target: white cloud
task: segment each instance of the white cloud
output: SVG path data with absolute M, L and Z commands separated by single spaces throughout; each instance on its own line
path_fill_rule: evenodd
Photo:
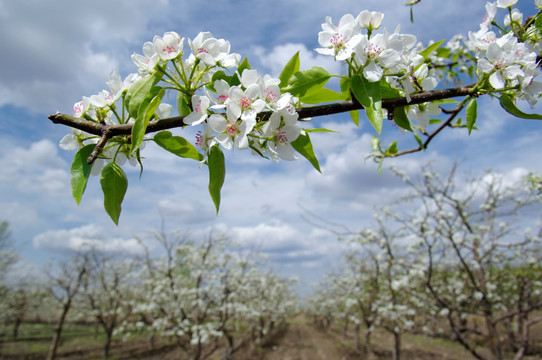
M 66 186 L 69 182 L 69 175 L 68 173 L 69 165 L 62 159 L 58 156 L 57 146 L 48 140 L 42 140 L 31 144 L 29 148 L 18 147 L 5 149 L 0 159 L 0 168 L 2 168 L 0 175 L 0 187 L 13 187 L 23 193 L 45 193 L 51 195 L 64 195 L 66 192 Z
M 34 247 L 39 249 L 58 250 L 77 250 L 94 249 L 99 251 L 135 254 L 140 253 L 144 250 L 135 238 L 126 239 L 117 237 L 112 237 L 101 225 L 89 224 L 77 228 L 54 230 L 50 230 L 42 233 L 35 236 L 33 240 Z
M 104 87 L 111 68 L 119 64 L 118 52 L 122 52 L 122 61 L 126 64 L 130 63 L 128 44 L 132 43 L 147 31 L 147 21 L 168 2 L 164 1 L 140 0 L 132 2 L 112 2 L 104 0 L 85 2 L 32 0 L 30 4 L 13 1 L 3 2 L 0 14 L 0 38 L 5 56 L 0 73 L 2 80 L 0 87 L 1 100 L 0 105 L 13 104 L 26 107 L 34 111 L 44 111 L 52 113 L 57 110 L 69 111 L 72 104 L 77 101 L 84 95 L 90 95 Z

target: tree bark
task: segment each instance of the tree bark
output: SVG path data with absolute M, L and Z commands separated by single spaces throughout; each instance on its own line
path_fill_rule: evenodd
M 71 306 L 71 298 L 69 298 L 67 302 L 63 307 L 63 310 L 60 317 L 55 330 L 52 341 L 46 360 L 55 360 L 59 344 L 64 323 L 68 312 Z

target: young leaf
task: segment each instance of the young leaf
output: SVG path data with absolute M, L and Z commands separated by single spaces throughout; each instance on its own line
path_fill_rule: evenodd
M 83 194 L 85 190 L 88 179 L 92 168 L 92 164 L 88 164 L 87 159 L 90 155 L 96 144 L 89 144 L 79 149 L 75 156 L 71 166 L 71 175 L 72 173 L 71 183 L 72 195 L 78 206 L 79 205 Z
M 369 120 L 376 130 L 379 135 L 382 129 L 383 123 L 382 103 L 381 99 L 380 82 L 371 82 L 359 75 L 354 75 L 351 80 L 352 90 L 356 98 L 365 109 L 367 116 Z
M 138 149 L 142 142 L 150 119 L 160 104 L 165 91 L 163 88 L 158 87 L 154 87 L 149 94 L 141 104 L 138 113 L 137 117 L 132 128 L 131 152 L 132 153 Z
M 281 89 L 288 85 L 288 82 L 292 76 L 294 74 L 299 71 L 300 65 L 299 55 L 299 51 L 298 50 L 286 64 L 279 75 L 280 82 L 279 86 Z
M 397 153 L 398 152 L 397 141 L 393 141 L 386 150 L 386 154 L 392 155 Z
M 104 207 L 106 211 L 115 224 L 118 225 L 118 221 L 121 211 L 121 204 L 124 198 L 128 185 L 126 176 L 123 170 L 119 166 L 114 163 L 109 163 L 101 170 L 100 181 L 104 197 Z
M 354 110 L 349 112 L 352 119 L 355 124 L 359 127 L 359 112 L 358 110 Z
M 218 214 L 220 203 L 220 194 L 225 178 L 226 173 L 224 155 L 218 145 L 214 145 L 209 151 L 207 163 L 209 168 L 209 184 L 208 189 L 215 206 Z
M 304 96 L 300 97 L 300 101 L 307 104 L 319 104 L 327 102 L 338 101 L 343 101 L 347 99 L 344 94 L 331 90 L 327 88 L 322 87 L 312 90 L 308 91 Z
M 470 135 L 473 128 L 475 124 L 477 116 L 477 102 L 475 98 L 472 98 L 469 102 L 467 106 L 466 111 L 467 126 L 469 135 Z
M 216 90 L 214 87 L 214 82 L 218 80 L 223 80 L 227 82 L 230 86 L 234 86 L 234 82 L 233 81 L 234 75 L 226 75 L 226 74 L 223 70 L 219 70 L 214 73 L 211 80 L 211 84 L 208 85 L 208 87 L 211 91 L 215 92 Z M 235 78 L 235 85 L 237 85 L 240 83 L 236 75 Z
M 382 99 L 389 99 L 402 97 L 402 95 L 399 90 L 393 88 L 385 81 L 380 81 L 380 90 Z
M 189 105 L 190 100 L 186 95 L 181 92 L 178 92 L 176 102 L 178 112 L 180 116 L 185 116 L 190 114 L 191 112 Z
M 301 71 L 296 72 L 292 77 L 288 85 L 284 90 L 291 93 L 294 96 L 302 97 L 310 90 L 320 88 L 324 86 L 330 78 L 331 76 L 328 71 L 320 67 L 315 66 L 307 70 Z
M 351 83 L 350 78 L 345 77 L 341 77 L 340 82 L 340 87 L 341 91 L 345 96 L 345 98 L 349 99 L 351 96 L 350 90 L 351 88 Z
M 394 108 L 394 121 L 397 126 L 409 131 L 413 131 L 409 120 L 406 114 L 404 107 Z
M 178 136 L 172 136 L 172 133 L 168 131 L 161 131 L 154 136 L 154 141 L 160 146 L 166 150 L 180 157 L 193 159 L 199 161 L 203 160 L 203 157 L 198 151 L 192 144 L 182 137 Z
M 531 119 L 542 120 L 542 115 L 538 114 L 532 114 L 526 113 L 517 108 L 510 96 L 503 94 L 500 98 L 500 103 L 501 107 L 509 113 L 517 117 L 527 119 Z
M 430 45 L 419 53 L 419 54 L 423 56 L 425 60 L 434 50 L 435 50 L 446 40 L 444 39 L 442 40 L 434 43 Z
M 149 76 L 143 78 L 139 80 L 134 84 L 129 89 L 126 94 L 125 100 L 128 112 L 131 117 L 136 118 L 138 115 L 139 108 L 141 104 L 145 99 L 151 91 L 152 88 L 160 81 L 162 74 L 158 71 L 153 74 Z
M 299 135 L 297 139 L 290 143 L 294 149 L 308 160 L 314 167 L 317 171 L 321 172 L 318 161 L 314 153 L 311 141 L 309 136 L 307 132 L 307 134 L 303 134 Z
M 316 132 L 323 132 L 338 133 L 338 131 L 336 131 L 324 128 L 313 128 L 309 129 L 305 129 L 303 130 L 307 133 Z

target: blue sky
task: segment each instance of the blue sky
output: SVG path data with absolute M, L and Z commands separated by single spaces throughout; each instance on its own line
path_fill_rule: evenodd
M 142 44 L 167 31 L 176 31 L 183 37 L 193 38 L 201 31 L 211 31 L 215 37 L 230 40 L 232 51 L 248 57 L 253 69 L 276 76 L 288 59 L 301 48 L 301 67 L 322 66 L 332 72 L 340 72 L 340 65 L 312 50 L 318 46 L 317 35 L 326 15 L 337 21 L 342 15 L 368 9 L 385 13 L 383 25 L 392 31 L 401 23 L 401 32 L 415 34 L 419 41 L 449 39 L 455 34 L 477 29 L 485 13 L 483 0 L 423 1 L 414 8 L 415 23 L 411 25 L 409 10 L 401 0 L 352 1 L 342 0 L 235 1 L 99 0 L 88 2 L 68 0 L 0 0 L 0 44 L 3 54 L 0 72 L 0 219 L 10 221 L 14 247 L 20 251 L 24 267 L 40 266 L 67 250 L 89 241 L 109 251 L 138 252 L 134 235 L 145 237 L 160 226 L 162 217 L 168 230 L 182 229 L 190 232 L 194 238 L 205 237 L 210 231 L 227 233 L 246 248 L 260 249 L 268 254 L 273 268 L 281 273 L 300 277 L 303 292 L 335 265 L 342 251 L 334 235 L 306 221 L 307 209 L 321 217 L 355 230 L 370 222 L 374 206 L 388 204 L 404 193 L 405 187 L 385 168 L 392 163 L 414 177 L 428 160 L 438 171 L 447 172 L 455 161 L 461 162 L 461 174 L 477 174 L 491 168 L 511 180 L 528 171 L 542 171 L 539 152 L 542 122 L 516 119 L 504 112 L 495 100 L 479 99 L 478 131 L 467 137 L 465 131 L 451 131 L 437 138 L 428 151 L 387 162 L 383 173 L 379 175 L 374 164 L 365 160 L 374 130 L 364 120 L 358 129 L 345 115 L 316 118 L 315 126 L 333 128 L 341 133 L 313 135 L 313 143 L 324 174 L 318 174 L 304 158 L 293 162 L 268 162 L 241 151 L 227 151 L 227 174 L 218 217 L 207 191 L 208 171 L 192 161 L 183 161 L 152 146 L 146 147 L 143 177 L 139 179 L 137 169 L 128 168 L 129 186 L 118 228 L 114 226 L 103 209 L 98 179 L 92 177 L 80 207 L 71 199 L 69 170 L 73 154 L 60 149 L 57 143 L 70 129 L 50 122 L 47 116 L 58 111 L 70 114 L 74 102 L 103 90 L 111 69 L 116 66 L 123 77 L 137 70 L 129 57 L 133 52 L 141 53 Z M 388 140 L 398 136 L 404 144 L 410 141 L 391 127 L 384 130 Z M 535 12 L 531 1 L 519 0 L 520 6 L 526 14 Z M 191 139 L 194 133 L 178 130 L 179 134 Z

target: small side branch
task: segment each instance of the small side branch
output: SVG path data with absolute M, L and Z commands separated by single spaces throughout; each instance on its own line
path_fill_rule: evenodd
M 437 135 L 444 129 L 447 127 L 450 127 L 452 122 L 459 113 L 464 107 L 466 105 L 462 104 L 453 110 L 445 111 L 451 115 L 433 132 L 428 135 L 423 145 L 407 150 L 398 152 L 392 156 L 396 157 L 412 153 L 421 151 L 426 149 L 433 138 Z
M 109 138 L 108 134 L 104 133 L 94 148 L 90 155 L 87 159 L 87 164 L 92 164 L 98 157 L 102 151 L 106 144 Z

